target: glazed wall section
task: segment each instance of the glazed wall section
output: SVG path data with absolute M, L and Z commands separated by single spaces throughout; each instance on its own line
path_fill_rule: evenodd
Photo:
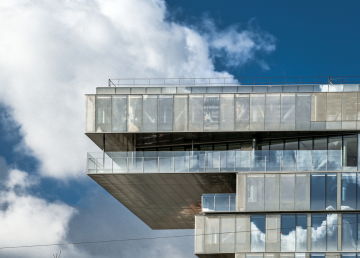
M 355 252 L 359 250 L 359 237 L 357 232 L 360 230 L 359 223 L 360 214 L 355 213 L 303 214 L 270 214 L 242 215 L 238 214 L 228 215 L 218 215 L 196 216 L 195 223 L 195 253 L 213 253 L 280 252 L 333 252 L 340 251 Z
M 299 173 L 269 174 L 257 174 L 259 173 L 242 174 L 238 173 L 237 178 L 236 209 L 238 212 L 269 211 L 305 211 L 346 210 L 360 210 L 360 173 Z
M 358 128 L 357 122 L 360 118 L 360 113 L 358 109 L 358 103 L 360 99 L 360 92 L 330 92 L 328 93 L 262 93 L 240 94 L 167 94 L 131 95 L 122 94 L 86 95 L 86 132 L 163 132 L 242 131 L 249 131 L 334 130 L 353 130 Z

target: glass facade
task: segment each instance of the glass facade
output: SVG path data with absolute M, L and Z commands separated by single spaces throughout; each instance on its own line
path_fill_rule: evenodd
M 124 132 L 118 129 L 119 121 L 123 121 L 125 115 L 127 116 L 125 128 L 127 132 L 149 132 L 150 128 L 143 125 L 149 123 L 153 128 L 152 132 L 203 131 L 265 131 L 339 130 L 354 130 L 359 129 L 356 122 L 360 119 L 357 114 L 358 98 L 357 93 L 268 93 L 234 94 L 208 94 L 200 88 L 193 94 L 184 95 L 164 94 L 147 94 L 144 88 L 133 88 L 134 95 L 122 94 L 97 94 L 95 102 L 96 112 L 91 112 L 92 106 L 88 105 L 87 117 L 95 116 L 96 124 L 95 128 L 91 125 L 86 127 L 86 132 Z M 353 162 L 352 156 L 349 154 L 345 161 Z M 184 119 L 179 127 L 179 115 Z M 170 89 L 166 93 L 173 93 Z M 119 113 L 119 106 L 123 107 Z M 88 99 L 94 96 L 87 95 Z M 349 152 L 353 149 L 349 148 Z
M 330 214 L 271 214 L 263 215 L 259 214 L 255 215 L 236 215 L 197 216 L 196 221 L 202 221 L 198 229 L 208 228 L 209 235 L 204 238 L 200 235 L 199 238 L 203 243 L 200 248 L 216 244 L 216 248 L 219 248 L 219 253 L 248 252 L 254 253 L 271 252 L 291 253 L 312 252 L 316 252 L 320 255 L 323 252 L 331 253 L 340 251 L 353 252 L 359 251 L 359 232 L 360 214 L 356 213 L 342 214 L 332 213 Z M 201 248 L 198 253 L 202 253 Z M 216 235 L 220 235 L 219 239 Z
M 87 159 L 87 173 L 122 202 L 149 226 L 158 229 L 195 227 L 195 253 L 204 255 L 223 254 L 227 257 L 232 254 L 238 258 L 310 258 L 331 257 L 360 258 L 360 222 L 360 193 L 359 153 L 360 125 L 360 85 L 323 85 L 258 87 L 252 86 L 226 87 L 145 87 L 117 88 L 113 91 L 99 90 L 97 95 L 86 95 L 86 134 L 99 146 L 102 141 L 109 152 L 89 153 Z M 128 139 L 123 152 L 117 151 L 111 152 L 113 146 L 123 145 L 125 135 Z M 130 181 L 139 183 L 139 192 L 127 188 Z M 145 201 L 149 189 L 151 200 Z

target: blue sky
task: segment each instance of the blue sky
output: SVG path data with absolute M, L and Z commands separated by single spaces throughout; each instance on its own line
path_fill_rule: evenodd
M 358 75 L 360 54 L 359 47 L 360 1 L 354 1 L 303 1 L 203 1 L 176 0 L 160 1 L 131 0 L 117 1 L 107 0 L 65 1 L 5 0 L 0 3 L 0 70 L 0 229 L 0 246 L 8 246 L 164 236 L 191 234 L 191 230 L 152 231 L 105 191 L 85 175 L 85 163 L 86 151 L 99 151 L 84 134 L 84 93 L 94 93 L 97 86 L 105 86 L 108 78 L 120 77 L 189 77 Z M 122 243 L 114 243 L 66 247 L 0 250 L 0 257 L 48 257 L 60 250 L 69 257 L 141 257 L 193 257 L 193 237 Z

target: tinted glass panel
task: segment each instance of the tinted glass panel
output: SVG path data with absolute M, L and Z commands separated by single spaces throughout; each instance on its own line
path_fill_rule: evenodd
M 342 250 L 345 251 L 356 251 L 357 249 L 357 240 L 358 236 L 357 235 L 358 231 L 357 227 L 358 225 L 357 218 L 358 214 L 343 214 L 342 217 Z
M 314 150 L 327 150 L 327 138 L 315 138 L 314 141 Z
M 311 236 L 311 251 L 326 251 L 326 214 L 312 214 L 311 217 L 311 231 L 312 229 Z
M 337 174 L 335 173 L 329 173 L 327 174 L 326 175 L 326 210 L 336 210 L 337 208 Z
M 311 210 L 324 210 L 325 208 L 325 174 L 315 173 L 311 175 L 311 185 L 310 200 Z
M 356 180 L 356 173 L 342 173 L 341 176 L 341 204 L 341 210 L 351 210 L 356 209 L 356 187 L 357 189 Z
M 343 155 L 343 166 L 348 167 L 357 167 L 357 161 L 358 153 L 357 148 L 358 150 L 357 143 L 357 135 L 351 135 L 347 136 L 344 136 Z
M 312 150 L 313 148 L 313 139 L 300 139 L 299 142 L 299 150 Z
M 296 226 L 296 215 L 281 215 L 281 251 L 289 251 L 291 252 L 295 251 L 295 242 L 296 236 L 295 238 Z
M 252 215 L 251 218 L 251 252 L 265 252 L 265 215 Z

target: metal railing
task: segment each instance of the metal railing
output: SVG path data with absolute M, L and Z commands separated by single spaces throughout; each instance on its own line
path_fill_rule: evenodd
M 227 151 L 170 151 L 124 152 L 88 153 L 87 164 L 87 173 L 174 173 L 178 172 L 182 173 L 193 172 L 239 172 L 254 171 L 258 172 L 267 171 L 357 171 L 357 167 L 343 165 L 343 158 L 341 150 L 290 150 L 268 151 L 250 151 L 231 150 Z
M 228 86 L 251 85 L 296 85 L 341 84 L 360 84 L 360 76 L 299 76 L 297 77 L 234 77 L 212 78 L 131 78 L 109 79 L 108 86 L 111 87 L 131 87 L 135 86 L 142 87 L 163 87 L 176 86 L 189 87 L 194 86 L 198 87 L 205 86 Z
M 236 209 L 236 196 L 235 192 L 230 194 L 203 194 L 202 197 L 202 212 L 214 212 L 235 211 Z

